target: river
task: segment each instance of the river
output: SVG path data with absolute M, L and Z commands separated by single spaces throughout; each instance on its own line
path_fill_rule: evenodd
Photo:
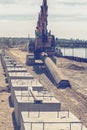
M 83 58 L 87 58 L 87 48 L 73 48 L 75 49 L 71 48 L 61 48 L 61 50 L 63 54 L 63 56 L 74 56 Z

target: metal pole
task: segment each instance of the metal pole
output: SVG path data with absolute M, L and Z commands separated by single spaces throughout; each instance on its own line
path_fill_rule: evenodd
M 86 42 L 85 44 L 85 59 L 86 57 Z
M 65 55 L 65 43 L 64 45 L 64 57 Z
M 59 118 L 59 110 L 57 113 L 57 118 Z
M 44 92 L 43 94 L 43 101 L 44 99 Z
M 81 130 L 83 130 L 83 124 L 81 124 Z
M 69 117 L 69 109 L 68 111 L 68 119 Z
M 30 117 L 30 111 L 28 109 L 28 117 Z
M 70 130 L 71 130 L 71 122 L 70 124 Z
M 40 109 L 38 112 L 38 117 L 40 117 Z
M 72 51 L 72 55 L 74 58 L 74 46 L 73 44 Z
M 43 130 L 44 130 L 45 126 L 45 123 L 43 121 Z
M 22 94 L 22 87 L 21 89 L 21 96 Z M 22 100 L 22 97 L 21 98 Z
M 31 124 L 31 130 L 32 130 L 32 122 Z
M 28 102 L 29 100 L 30 96 L 29 93 L 29 89 L 28 91 Z
M 85 48 L 85 59 L 86 57 L 86 46 Z
M 52 96 L 50 94 L 50 100 L 52 100 Z
M 21 101 L 22 99 L 22 87 L 21 89 Z

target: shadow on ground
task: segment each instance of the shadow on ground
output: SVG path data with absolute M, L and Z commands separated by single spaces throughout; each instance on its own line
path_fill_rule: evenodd
M 20 128 L 17 124 L 15 117 L 15 113 L 13 111 L 12 116 L 12 117 L 14 128 L 14 130 L 20 130 Z
M 7 87 L 2 88 L 4 87 L 0 87 L 0 93 L 6 92 L 10 93 L 10 91 L 9 86 L 5 86 Z
M 9 105 L 10 107 L 14 107 L 14 106 L 11 100 L 11 96 L 9 96 Z
M 37 65 L 33 66 L 33 72 L 34 70 L 36 74 L 40 74 L 44 73 L 43 69 L 44 69 L 42 65 Z
M 20 129 L 16 122 L 14 110 L 12 113 L 12 119 L 14 127 L 14 130 L 20 130 Z M 14 107 L 14 106 L 11 100 L 11 96 L 9 96 L 9 105 L 10 107 Z

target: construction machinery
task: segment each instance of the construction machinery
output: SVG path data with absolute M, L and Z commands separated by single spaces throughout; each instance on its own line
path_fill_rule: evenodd
M 43 51 L 45 53 L 49 56 L 53 56 L 55 53 L 55 39 L 54 35 L 51 34 L 51 31 L 48 32 L 47 26 L 48 24 L 47 18 L 48 16 L 48 9 L 47 0 L 43 0 L 43 3 L 42 3 L 40 12 L 38 16 L 37 27 L 36 25 L 35 35 L 35 39 L 29 40 L 29 44 L 28 49 L 29 53 L 26 58 L 26 64 L 29 65 L 33 65 L 35 64 L 35 60 L 41 59 L 41 55 Z
M 43 3 L 41 7 L 41 10 L 38 17 L 37 26 L 35 32 L 35 39 L 30 40 L 29 45 L 29 55 L 28 53 L 26 61 L 27 65 L 35 65 L 35 61 L 40 59 L 42 60 L 45 67 L 48 72 L 48 73 L 50 77 L 56 85 L 59 88 L 63 87 L 61 88 L 71 87 L 71 86 L 67 78 L 63 76 L 63 75 L 56 65 L 53 61 L 55 60 L 54 55 L 55 57 L 55 39 L 54 35 L 51 34 L 51 30 L 50 32 L 48 32 L 47 27 L 48 23 L 47 19 L 48 15 L 48 11 L 47 0 L 43 0 Z M 61 55 L 61 51 L 59 51 L 58 55 Z M 58 50 L 57 51 L 58 53 Z

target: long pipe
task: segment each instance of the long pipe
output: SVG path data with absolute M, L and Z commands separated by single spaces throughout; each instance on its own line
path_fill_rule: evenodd
M 61 71 L 55 64 L 51 59 L 50 57 L 46 56 L 44 56 L 43 59 L 45 65 L 47 70 L 48 70 L 51 76 L 56 84 L 58 88 L 63 88 L 70 87 L 71 89 L 71 86 L 69 80 L 65 77 Z

